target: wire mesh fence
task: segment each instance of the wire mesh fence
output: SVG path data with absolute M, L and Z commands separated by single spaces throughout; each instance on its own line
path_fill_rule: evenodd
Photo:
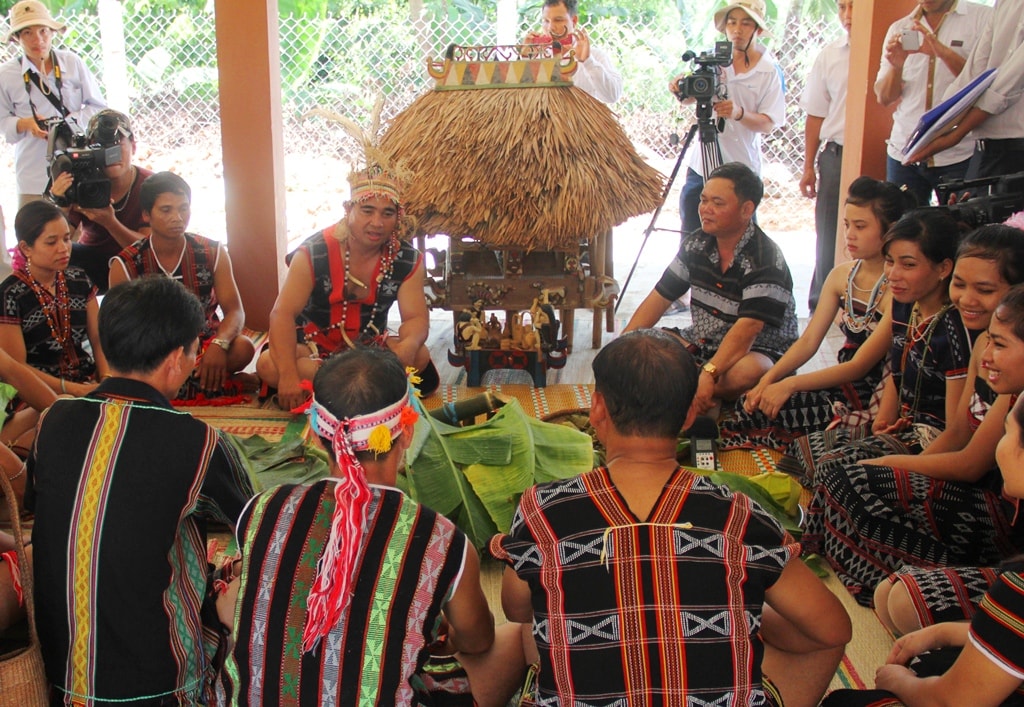
M 410 20 L 408 7 L 390 3 L 377 5 L 371 13 L 326 18 L 282 17 L 279 24 L 285 148 L 288 180 L 308 178 L 310 165 L 327 165 L 330 175 L 344 174 L 355 146 L 339 128 L 322 119 L 304 117 L 312 107 L 326 107 L 364 124 L 378 93 L 386 95 L 385 122 L 431 86 L 425 59 L 441 56 L 449 44 L 497 44 L 497 20 L 484 9 L 469 15 L 428 13 Z M 101 36 L 99 17 L 83 13 L 63 16 L 69 28 L 59 42 L 84 58 L 104 86 L 126 86 L 135 130 L 145 147 L 138 162 L 204 177 L 219 174 L 221 160 L 214 15 L 184 11 L 176 13 L 130 13 L 123 16 L 123 37 Z M 639 151 L 664 165 L 676 156 L 673 134 L 682 132 L 694 120 L 692 111 L 680 106 L 667 90 L 667 79 L 686 68 L 679 59 L 684 49 L 710 49 L 715 31 L 707 26 L 679 29 L 678 13 L 667 3 L 665 19 L 607 17 L 587 28 L 594 42 L 608 52 L 624 77 L 624 95 L 613 108 Z M 794 19 L 778 31 L 768 44 L 786 81 L 787 123 L 767 136 L 764 144 L 766 195 L 759 217 L 765 224 L 779 223 L 782 228 L 810 228 L 814 219 L 811 203 L 800 196 L 798 183 L 803 161 L 803 113 L 798 104 L 805 76 L 819 48 L 841 31 L 836 23 L 802 25 Z M 345 191 L 344 180 L 332 176 L 311 185 L 288 184 L 289 236 L 302 237 L 323 211 L 337 212 Z M 127 75 L 115 76 L 105 70 L 103 57 L 111 42 L 123 47 Z M 13 169 L 0 167 L 8 223 L 13 219 Z M 311 192 L 318 189 L 319 203 L 293 210 L 292 197 L 301 193 L 317 202 Z M 223 190 L 204 196 L 222 201 L 210 210 L 222 213 Z M 207 226 L 211 236 L 223 235 L 223 221 Z M 9 44 L 2 51 L 16 56 L 17 45 Z M 520 37 L 529 27 L 518 27 Z

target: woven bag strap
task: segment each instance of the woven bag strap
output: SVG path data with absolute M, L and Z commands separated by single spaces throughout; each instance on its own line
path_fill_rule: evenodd
M 10 514 L 20 566 L 21 583 L 30 632 L 30 646 L 38 646 L 39 644 L 34 607 L 33 580 L 33 572 L 28 559 L 22 535 L 22 529 L 18 504 L 11 484 L 6 474 L 0 468 L 0 486 L 3 490 Z

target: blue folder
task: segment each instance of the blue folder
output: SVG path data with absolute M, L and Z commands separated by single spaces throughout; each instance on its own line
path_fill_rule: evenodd
M 935 107 L 923 114 L 902 151 L 904 155 L 909 155 L 916 151 L 918 147 L 925 145 L 946 132 L 956 123 L 989 87 L 994 81 L 997 69 L 991 68 L 979 75 L 961 90 Z

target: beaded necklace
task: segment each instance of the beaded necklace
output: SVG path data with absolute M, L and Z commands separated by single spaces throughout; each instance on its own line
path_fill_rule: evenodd
M 919 343 L 923 342 L 924 346 L 921 353 L 921 360 L 917 370 L 912 406 L 904 403 L 903 386 L 899 386 L 899 408 L 902 417 L 912 417 L 920 401 L 920 393 L 926 360 L 931 347 L 931 340 L 937 326 L 944 316 L 952 307 L 952 303 L 947 303 L 941 307 L 939 311 L 924 320 L 920 320 L 920 310 L 919 305 L 915 303 L 907 327 L 906 339 L 901 360 L 901 372 L 905 379 L 907 365 L 912 350 Z M 924 326 L 923 332 L 919 329 Z
M 60 366 L 63 378 L 69 373 L 68 361 L 74 358 L 73 338 L 71 333 L 70 300 L 64 271 L 57 271 L 54 278 L 54 293 L 50 293 L 34 276 L 26 264 L 25 270 L 18 271 L 19 278 L 28 284 L 39 303 L 54 340 L 61 346 L 65 354 L 61 359 Z
M 340 221 L 332 230 L 331 234 L 324 233 L 326 238 L 337 238 L 343 249 L 343 276 L 341 285 L 343 296 L 341 303 L 342 318 L 319 332 L 325 334 L 338 329 L 347 346 L 351 348 L 356 347 L 345 331 L 345 322 L 349 304 L 349 297 L 347 283 L 351 281 L 358 286 L 367 287 L 351 274 L 351 250 L 347 235 L 337 236 L 342 226 Z M 390 277 L 401 245 L 393 233 L 381 252 L 378 275 L 374 278 L 377 286 Z M 383 310 L 382 298 L 374 287 L 375 300 L 367 323 L 356 339 L 363 342 L 379 337 L 382 333 L 375 324 L 375 320 Z M 306 333 L 304 337 L 307 344 L 312 342 L 316 333 Z
M 857 260 L 851 269 L 848 278 L 847 289 L 842 320 L 845 325 L 851 332 L 856 333 L 862 332 L 870 326 L 880 305 L 887 283 L 887 277 L 883 273 L 875 283 L 867 302 L 865 311 L 863 315 L 857 315 L 854 309 L 854 301 L 853 292 L 855 288 L 854 279 L 864 260 Z

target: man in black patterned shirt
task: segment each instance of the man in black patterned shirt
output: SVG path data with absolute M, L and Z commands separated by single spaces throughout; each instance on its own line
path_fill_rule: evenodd
M 700 202 L 701 229 L 687 238 L 655 287 L 632 316 L 625 331 L 654 326 L 672 303 L 692 287 L 693 325 L 678 332 L 702 365 L 694 406 L 701 415 L 723 400 L 731 400 L 748 391 L 798 337 L 792 276 L 780 248 L 751 220 L 764 192 L 760 178 L 746 165 L 732 162 L 715 169 L 705 183 Z

